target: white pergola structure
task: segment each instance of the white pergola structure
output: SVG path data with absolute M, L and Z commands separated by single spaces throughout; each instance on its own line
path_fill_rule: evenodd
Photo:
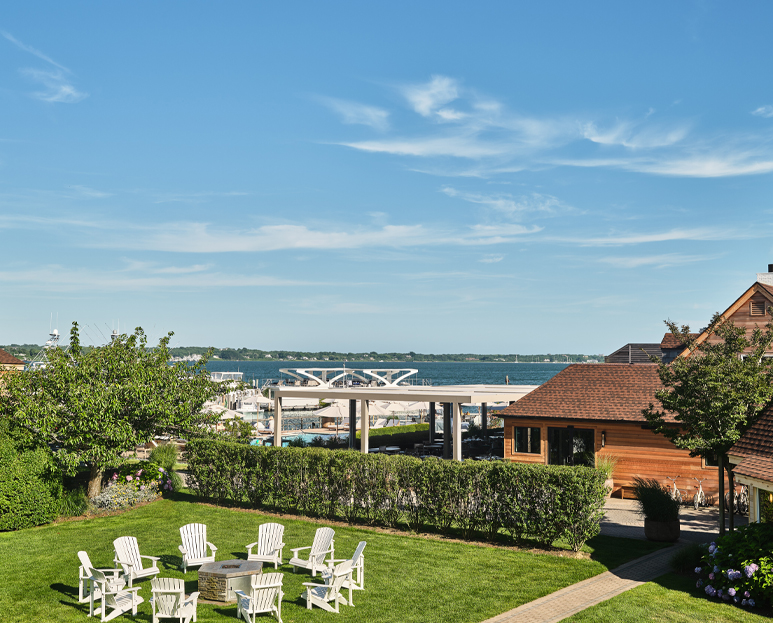
M 428 402 L 430 407 L 430 435 L 434 434 L 435 403 L 441 403 L 448 406 L 444 410 L 444 444 L 447 450 L 451 437 L 453 441 L 453 459 L 461 461 L 462 451 L 461 404 L 466 403 L 482 405 L 483 426 L 486 427 L 487 404 L 497 402 L 511 403 L 518 400 L 536 388 L 536 385 L 454 385 L 448 386 L 359 387 L 345 388 L 280 386 L 274 389 L 274 417 L 275 445 L 281 445 L 282 425 L 282 397 L 301 397 L 330 400 L 334 399 L 350 401 L 350 447 L 352 447 L 355 434 L 354 415 L 357 400 L 361 400 L 361 452 L 367 453 L 369 449 L 369 426 L 368 401 L 377 400 L 419 402 Z M 453 414 L 453 431 L 449 438 L 451 419 Z

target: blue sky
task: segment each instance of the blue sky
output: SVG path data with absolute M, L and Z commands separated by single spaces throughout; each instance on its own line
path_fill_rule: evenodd
M 121 331 L 142 325 L 154 340 L 173 329 L 175 344 L 266 348 L 443 352 L 610 352 L 628 341 L 660 341 L 666 318 L 700 327 L 743 292 L 772 261 L 773 92 L 771 80 L 773 5 L 758 1 L 735 7 L 719 2 L 643 3 L 596 2 L 486 3 L 222 3 L 170 2 L 24 2 L 5 8 L 0 25 L 0 235 L 4 255 L 0 269 L 0 343 L 44 341 L 52 313 L 63 333 L 77 319 L 96 342 L 120 321 Z

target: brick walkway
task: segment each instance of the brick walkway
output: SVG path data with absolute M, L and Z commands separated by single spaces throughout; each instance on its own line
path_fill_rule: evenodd
M 669 571 L 669 561 L 676 548 L 669 547 L 622 565 L 616 569 L 572 585 L 487 620 L 483 623 L 551 623 L 559 621 L 589 607 L 613 597 L 630 589 L 652 580 Z
M 629 562 L 615 569 L 567 587 L 489 619 L 482 623 L 552 623 L 560 621 L 598 603 L 612 598 L 624 592 L 654 579 L 670 571 L 669 561 L 679 547 L 689 541 L 705 542 L 711 540 L 718 532 L 717 524 L 718 508 L 691 509 L 683 508 L 680 514 L 682 527 L 680 540 L 676 547 L 669 547 Z M 636 501 L 611 499 L 606 503 L 606 514 L 601 524 L 601 533 L 609 536 L 644 539 L 643 520 L 636 510 Z M 736 526 L 745 524 L 747 519 L 736 516 Z

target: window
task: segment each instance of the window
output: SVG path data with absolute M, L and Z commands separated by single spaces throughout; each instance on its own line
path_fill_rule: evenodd
M 754 316 L 758 316 L 765 315 L 766 311 L 766 306 L 764 301 L 756 301 L 752 300 L 750 303 L 750 315 Z
M 536 427 L 513 427 L 513 453 L 524 453 L 541 454 L 540 437 L 540 428 Z
M 552 428 L 548 429 L 548 464 L 555 465 L 580 465 L 595 466 L 595 450 L 594 443 L 595 431 L 591 429 L 577 429 L 573 427 L 561 428 Z
M 704 457 L 704 467 L 718 467 L 718 460 L 715 454 L 712 453 Z

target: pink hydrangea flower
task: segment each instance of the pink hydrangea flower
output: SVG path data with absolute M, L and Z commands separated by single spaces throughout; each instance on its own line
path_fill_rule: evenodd
M 127 475 L 126 478 L 127 481 L 132 481 L 133 479 L 133 477 L 131 475 Z

